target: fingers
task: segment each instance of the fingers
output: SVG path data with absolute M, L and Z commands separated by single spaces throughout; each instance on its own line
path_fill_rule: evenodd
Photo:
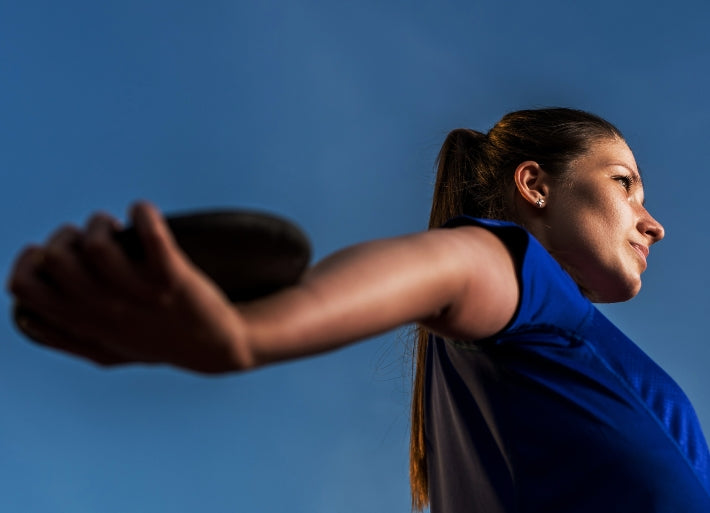
M 8 288 L 17 303 L 23 305 L 23 309 L 35 312 L 41 312 L 45 318 L 69 325 L 76 321 L 77 317 L 86 316 L 86 307 L 87 301 L 83 301 L 78 307 L 72 294 L 92 298 L 92 287 L 76 269 L 71 257 L 61 254 L 57 245 L 62 237 L 53 237 L 51 252 L 48 247 L 32 246 L 25 249 L 16 260 L 13 270 L 8 281 Z M 76 281 L 61 275 L 60 269 L 69 269 L 68 273 L 75 277 Z
M 64 295 L 69 297 L 86 296 L 94 292 L 94 287 L 90 276 L 86 273 L 80 252 L 80 243 L 82 239 L 82 234 L 77 227 L 67 225 L 54 232 L 46 243 L 37 267 L 37 274 Z
M 56 231 L 48 240 L 44 247 L 35 245 L 25 248 L 16 260 L 8 281 L 8 288 L 18 301 L 37 311 L 42 311 L 56 317 L 64 316 L 67 306 L 67 297 L 78 293 L 85 294 L 90 287 L 82 273 L 75 246 L 79 236 L 76 227 L 66 226 Z
M 42 319 L 24 307 L 16 306 L 14 316 L 16 324 L 20 331 L 39 344 L 53 349 L 89 360 L 101 366 L 112 366 L 129 363 L 131 360 L 110 350 L 96 342 L 91 342 L 79 339 L 72 335 L 71 336 L 59 328 Z
M 116 306 L 141 297 L 147 287 L 143 282 L 142 276 L 132 268 L 132 263 L 123 253 L 122 249 L 113 239 L 113 235 L 120 226 L 116 220 L 105 214 L 95 214 L 88 222 L 84 232 L 71 225 L 62 226 L 50 236 L 43 246 L 33 245 L 28 247 L 18 256 L 8 280 L 7 286 L 18 302 L 37 312 L 41 312 L 44 317 L 68 326 L 78 318 L 85 317 L 83 324 L 88 324 L 98 311 L 107 312 L 115 316 L 118 310 Z
M 115 234 L 121 227 L 117 220 L 105 213 L 99 213 L 92 216 L 87 223 L 85 231 L 81 240 L 81 251 L 85 263 L 90 269 L 93 275 L 104 284 L 118 291 L 122 291 L 121 296 L 139 297 L 145 292 L 145 286 L 136 272 L 135 266 L 127 256 L 122 248 L 115 240 Z
M 84 230 L 71 226 L 64 226 L 52 234 L 44 244 L 29 246 L 18 256 L 6 285 L 20 307 L 15 319 L 20 331 L 42 345 L 93 361 L 101 365 L 114 365 L 130 362 L 154 362 L 161 359 L 164 351 L 163 340 L 184 337 L 184 330 L 172 327 L 181 322 L 190 304 L 185 305 L 184 291 L 197 281 L 188 260 L 177 246 L 167 225 L 156 208 L 144 202 L 135 206 L 132 214 L 136 230 L 144 250 L 145 258 L 134 259 L 127 255 L 115 235 L 121 225 L 107 214 L 97 213 L 89 219 Z
M 50 286 L 48 279 L 44 278 L 40 272 L 40 268 L 43 264 L 45 259 L 45 249 L 39 246 L 27 246 L 20 254 L 16 260 L 8 280 L 7 287 L 12 294 L 23 302 L 34 304 L 44 298 L 56 295 L 56 290 Z
M 61 275 L 66 269 L 74 270 L 73 260 L 75 259 L 75 254 L 76 244 L 80 237 L 79 230 L 73 226 L 67 225 L 61 227 L 51 234 L 45 243 L 43 251 L 36 258 L 36 271 L 40 276 L 50 284 L 56 283 L 55 281 L 56 277 Z

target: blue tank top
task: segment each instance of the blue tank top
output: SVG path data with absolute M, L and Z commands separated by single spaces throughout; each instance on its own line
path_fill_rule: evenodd
M 540 244 L 523 229 L 509 223 L 463 217 L 448 225 L 474 224 L 488 228 L 506 243 L 516 262 L 520 292 L 519 307 L 507 327 L 494 337 L 473 342 L 432 338 L 428 346 L 425 385 L 425 423 L 431 513 L 610 513 L 710 513 L 710 459 L 707 446 L 692 405 L 675 382 L 607 319 L 581 294 L 576 284 Z

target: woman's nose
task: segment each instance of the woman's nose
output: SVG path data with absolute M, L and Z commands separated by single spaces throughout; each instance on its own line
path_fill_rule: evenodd
M 652 243 L 658 242 L 664 238 L 665 234 L 665 230 L 661 223 L 659 223 L 644 207 L 643 214 L 639 220 L 638 227 L 637 225 L 639 231 L 650 238 Z

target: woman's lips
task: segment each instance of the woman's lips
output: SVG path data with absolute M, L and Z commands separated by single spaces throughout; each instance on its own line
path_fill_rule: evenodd
M 635 243 L 632 242 L 631 245 L 642 258 L 645 264 L 649 253 L 649 250 L 647 246 Z

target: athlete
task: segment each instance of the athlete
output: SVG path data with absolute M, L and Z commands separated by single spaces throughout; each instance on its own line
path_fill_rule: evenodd
M 643 183 L 635 159 L 618 129 L 598 116 L 571 109 L 541 109 L 508 113 L 487 133 L 458 129 L 449 134 L 440 152 L 429 231 L 365 243 L 339 251 L 311 268 L 297 285 L 256 301 L 234 304 L 180 251 L 158 210 L 147 202 L 134 205 L 131 216 L 148 256 L 140 264 L 127 258 L 112 236 L 121 226 L 105 213 L 93 216 L 84 228 L 62 227 L 45 244 L 27 247 L 18 258 L 8 284 L 15 300 L 37 315 L 21 319 L 22 329 L 44 345 L 108 366 L 129 363 L 165 363 L 206 374 L 239 371 L 335 349 L 404 324 L 418 324 L 417 372 L 413 394 L 410 463 L 413 506 L 440 512 L 710 512 L 710 466 L 707 446 L 692 408 L 678 386 L 595 308 L 592 303 L 625 301 L 639 293 L 651 246 L 663 238 L 665 230 L 644 207 Z

